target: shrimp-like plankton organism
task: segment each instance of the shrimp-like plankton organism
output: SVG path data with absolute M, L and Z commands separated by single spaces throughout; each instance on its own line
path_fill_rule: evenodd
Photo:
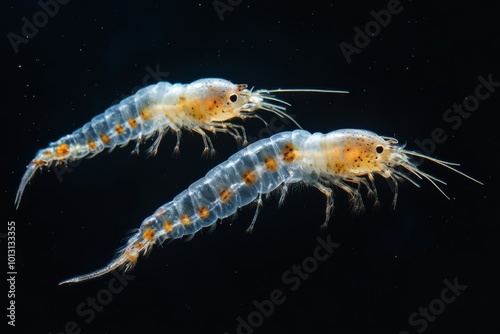
M 137 144 L 133 152 L 137 153 L 140 142 L 157 135 L 152 145 L 148 150 L 150 155 L 155 155 L 162 138 L 170 129 L 176 134 L 177 140 L 174 152 L 178 154 L 182 130 L 189 130 L 201 135 L 205 146 L 203 154 L 213 154 L 215 151 L 212 143 L 205 131 L 213 133 L 219 132 L 227 133 L 246 146 L 247 140 L 244 126 L 229 122 L 234 119 L 258 118 L 266 123 L 260 116 L 254 113 L 258 110 L 265 110 L 284 118 L 288 118 L 300 128 L 299 124 L 285 112 L 287 103 L 270 95 L 276 93 L 300 92 L 335 93 L 349 93 L 345 91 L 312 89 L 292 89 L 258 90 L 248 89 L 246 84 L 235 84 L 223 79 L 209 78 L 195 81 L 189 84 L 162 82 L 142 88 L 133 95 L 112 106 L 79 129 L 55 142 L 49 143 L 49 147 L 39 150 L 28 166 L 16 194 L 15 205 L 19 206 L 24 189 L 37 170 L 43 166 L 48 167 L 54 163 L 67 163 L 94 156 L 107 148 L 111 151 L 117 146 L 125 146 L 132 140 L 137 140 Z
M 379 136 L 373 132 L 355 129 L 345 129 L 331 132 L 326 134 L 318 133 L 311 134 L 303 130 L 279 133 L 251 144 L 211 170 L 203 177 L 143 221 L 141 226 L 128 240 L 125 246 L 119 250 L 115 259 L 102 269 L 66 280 L 59 284 L 79 282 L 98 277 L 118 268 L 131 269 L 137 261 L 139 256 L 147 254 L 155 244 L 160 245 L 166 240 L 192 235 L 204 227 L 213 225 L 216 221 L 233 215 L 238 209 L 252 202 L 257 202 L 257 209 L 248 230 L 252 231 L 262 204 L 262 196 L 280 187 L 282 191 L 280 200 L 282 204 L 289 185 L 299 182 L 315 187 L 326 196 L 326 216 L 323 227 L 327 225 L 333 210 L 333 187 L 339 188 L 348 194 L 354 210 L 361 210 L 363 205 L 360 187 L 364 186 L 377 204 L 377 192 L 374 181 L 374 175 L 380 175 L 394 183 L 394 192 L 393 205 L 395 207 L 398 191 L 398 184 L 404 179 L 419 187 L 414 178 L 429 180 L 445 197 L 449 198 L 437 184 L 445 182 L 421 170 L 410 159 L 416 157 L 441 165 L 477 183 L 483 183 L 453 168 L 459 164 L 442 161 L 413 151 L 406 150 L 393 138 Z

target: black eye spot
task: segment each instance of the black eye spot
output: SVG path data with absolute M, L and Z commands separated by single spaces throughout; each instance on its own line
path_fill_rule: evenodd
M 380 145 L 376 147 L 376 152 L 379 154 L 381 154 L 384 150 L 383 146 L 380 146 Z
M 229 98 L 232 103 L 233 101 L 233 103 L 237 101 L 238 99 L 238 95 L 233 93 L 234 94 L 231 94 Z

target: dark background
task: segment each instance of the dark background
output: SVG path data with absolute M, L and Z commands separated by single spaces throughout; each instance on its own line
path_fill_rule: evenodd
M 480 75 L 500 82 L 498 38 L 498 4 L 473 1 L 402 1 L 403 10 L 348 63 L 339 46 L 342 42 L 354 44 L 355 27 L 364 28 L 373 18 L 369 11 L 386 9 L 389 1 L 243 1 L 219 17 L 211 1 L 72 1 L 59 7 L 59 12 L 15 53 L 7 37 L 9 31 L 20 35 L 24 16 L 30 21 L 41 8 L 34 0 L 2 3 L 3 100 L 4 162 L 7 166 L 3 203 L 4 233 L 8 221 L 16 221 L 16 329 L 20 333 L 63 333 L 67 323 L 76 322 L 74 333 L 154 332 L 159 333 L 237 333 L 238 317 L 246 318 L 256 309 L 252 302 L 266 300 L 275 288 L 284 291 L 286 299 L 253 333 L 411 333 L 498 332 L 499 290 L 493 271 L 498 265 L 498 197 L 493 179 L 498 171 L 497 123 L 492 117 L 498 113 L 500 88 L 454 130 L 443 119 L 444 112 L 475 92 Z M 254 211 L 245 207 L 233 221 L 223 221 L 212 234 L 204 230 L 190 242 L 178 241 L 158 247 L 131 272 L 134 279 L 93 317 L 78 314 L 77 307 L 98 295 L 105 296 L 111 275 L 77 285 L 57 286 L 61 280 L 102 267 L 124 243 L 124 238 L 158 207 L 169 200 L 239 149 L 232 137 L 220 134 L 213 140 L 219 153 L 215 159 L 200 159 L 203 146 L 199 135 L 184 134 L 179 159 L 170 157 L 176 140 L 170 135 L 164 139 L 157 157 L 129 156 L 135 144 L 87 159 L 58 176 L 55 170 L 37 174 L 25 194 L 18 212 L 13 205 L 16 190 L 26 166 L 37 150 L 71 132 L 144 83 L 148 67 L 169 73 L 163 80 L 186 83 L 202 78 L 218 77 L 260 88 L 317 88 L 350 90 L 350 95 L 284 94 L 279 96 L 293 104 L 289 111 L 306 130 L 325 132 L 342 128 L 360 128 L 395 137 L 417 151 L 415 140 L 427 139 L 435 128 L 443 128 L 448 138 L 437 146 L 432 156 L 461 163 L 461 170 L 485 183 L 483 187 L 443 168 L 427 163 L 422 168 L 448 182 L 443 188 L 452 198 L 449 202 L 426 181 L 419 190 L 406 181 L 401 187 L 397 210 L 391 210 L 391 190 L 383 179 L 376 180 L 381 199 L 380 209 L 372 209 L 369 200 L 365 214 L 351 215 L 345 194 L 337 190 L 335 213 L 326 232 L 319 229 L 324 217 L 324 196 L 314 189 L 298 189 L 290 193 L 284 207 L 278 209 L 276 196 L 266 201 L 252 236 L 245 233 Z M 281 275 L 314 253 L 318 236 L 331 238 L 342 245 L 292 292 Z M 468 287 L 426 327 L 409 324 L 410 315 L 440 298 L 446 279 Z M 244 121 L 249 137 L 268 137 L 259 121 Z M 270 122 L 275 116 L 261 111 L 260 115 Z M 5 290 L 2 309 L 8 307 Z

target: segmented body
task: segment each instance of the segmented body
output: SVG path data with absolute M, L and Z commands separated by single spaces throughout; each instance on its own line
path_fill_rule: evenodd
M 375 174 L 392 179 L 396 185 L 403 178 L 411 180 L 408 176 L 394 168 L 401 166 L 414 175 L 425 178 L 433 183 L 440 180 L 422 172 L 408 160 L 408 155 L 416 155 L 438 163 L 465 176 L 467 176 L 452 167 L 453 164 L 423 156 L 394 145 L 398 142 L 393 138 L 381 137 L 372 132 L 361 130 L 349 129 L 335 131 L 325 134 L 318 133 L 312 134 L 302 130 L 279 133 L 267 139 L 263 139 L 234 154 L 228 160 L 209 171 L 205 177 L 194 183 L 170 202 L 162 206 L 151 216 L 144 220 L 137 232 L 129 239 L 126 246 L 120 250 L 116 259 L 103 269 L 67 280 L 60 284 L 78 282 L 100 276 L 122 266 L 128 269 L 132 268 L 140 255 L 148 252 L 154 244 L 161 244 L 168 239 L 177 239 L 187 235 L 193 235 L 202 228 L 213 225 L 217 220 L 233 215 L 238 209 L 252 202 L 258 202 L 257 210 L 249 229 L 252 230 L 262 201 L 262 195 L 267 194 L 281 186 L 283 190 L 280 202 L 282 202 L 288 185 L 299 182 L 314 186 L 327 196 L 325 227 L 331 215 L 333 206 L 333 185 L 347 192 L 350 196 L 354 209 L 359 210 L 363 207 L 359 186 L 364 185 L 377 202 L 377 193 L 372 179 Z
M 157 134 L 157 137 L 149 150 L 150 154 L 156 154 L 162 137 L 168 130 L 175 132 L 177 140 L 174 152 L 178 153 L 182 130 L 193 131 L 201 135 L 205 146 L 204 155 L 216 152 L 206 132 L 223 132 L 229 134 L 246 145 L 247 139 L 244 127 L 229 121 L 233 119 L 254 117 L 261 118 L 253 113 L 260 109 L 275 113 L 281 117 L 290 117 L 285 113 L 286 107 L 274 103 L 287 103 L 270 96 L 268 92 L 281 92 L 287 90 L 260 90 L 254 91 L 247 89 L 247 84 L 234 84 L 226 80 L 213 78 L 214 79 L 201 79 L 189 84 L 161 82 L 141 89 L 134 95 L 122 100 L 119 104 L 112 106 L 79 129 L 50 144 L 49 147 L 39 150 L 34 158 L 27 167 L 16 196 L 15 203 L 18 207 L 27 184 L 40 166 L 49 166 L 54 163 L 65 163 L 96 155 L 106 149 L 111 150 L 117 146 L 123 146 L 136 139 L 138 143 Z M 346 93 L 343 91 L 300 90 L 322 92 Z M 139 151 L 137 145 L 135 151 Z

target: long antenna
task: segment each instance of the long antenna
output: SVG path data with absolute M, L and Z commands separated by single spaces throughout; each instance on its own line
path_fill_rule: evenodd
M 302 92 L 323 93 L 336 93 L 345 94 L 349 93 L 349 91 L 337 90 L 315 89 L 277 89 L 271 90 L 261 89 L 256 91 L 256 92 L 261 94 L 264 93 L 270 94 L 273 93 L 285 93 Z
M 447 168 L 471 180 L 481 185 L 485 185 L 480 181 L 479 181 L 468 175 L 450 166 L 459 166 L 460 164 L 449 162 L 448 162 L 441 160 L 422 154 L 412 151 L 402 150 L 404 153 L 418 157 L 428 160 L 442 166 Z

